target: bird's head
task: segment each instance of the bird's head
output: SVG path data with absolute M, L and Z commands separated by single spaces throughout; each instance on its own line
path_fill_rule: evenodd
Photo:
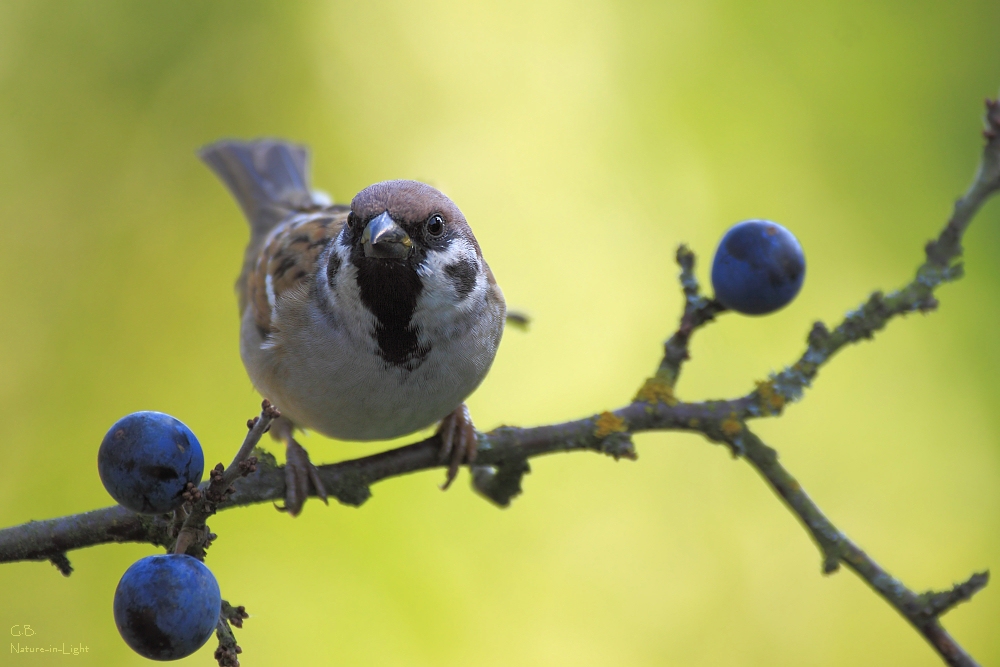
M 417 342 L 417 331 L 452 332 L 466 330 L 484 310 L 488 296 L 494 284 L 477 242 L 463 214 L 449 198 L 433 187 L 416 181 L 394 180 L 371 185 L 354 196 L 346 223 L 329 251 L 325 285 L 321 289 L 332 313 L 345 309 L 355 298 L 375 319 L 379 345 L 387 359 L 404 361 L 417 358 L 431 341 Z
M 456 242 L 463 246 L 472 248 L 479 254 L 478 245 L 463 214 L 449 198 L 433 187 L 416 181 L 394 180 L 368 186 L 354 197 L 344 234 L 346 243 L 352 247 L 352 260 L 359 264 L 363 263 L 362 258 L 379 262 L 402 262 L 416 270 L 432 256 L 448 252 Z

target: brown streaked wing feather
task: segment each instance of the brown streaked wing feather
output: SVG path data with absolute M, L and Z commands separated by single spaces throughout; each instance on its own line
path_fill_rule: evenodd
M 293 289 L 312 279 L 319 256 L 327 243 L 339 233 L 347 218 L 349 209 L 339 207 L 319 212 L 295 215 L 279 225 L 268 237 L 252 269 L 247 272 L 241 306 L 252 308 L 255 321 L 263 333 L 269 333 L 272 328 L 271 316 L 273 307 L 283 293 Z M 268 293 L 268 278 L 270 278 L 271 294 Z

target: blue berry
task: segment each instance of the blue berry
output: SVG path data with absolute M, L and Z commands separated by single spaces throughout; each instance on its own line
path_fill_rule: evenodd
M 116 626 L 125 642 L 140 655 L 153 660 L 175 660 L 192 654 L 206 643 L 216 628 L 221 610 L 221 598 L 219 586 L 213 574 L 203 563 L 188 555 L 170 554 L 145 557 L 130 566 L 121 579 L 115 592 L 113 609 Z
M 124 507 L 139 513 L 156 514 L 173 511 L 184 502 L 182 496 L 188 483 L 199 484 L 203 473 L 204 459 L 200 443 L 188 427 L 172 416 L 157 412 L 145 411 L 130 414 L 114 424 L 102 440 L 98 455 L 98 468 L 101 479 L 109 494 Z
M 805 274 L 805 260 L 800 244 L 791 232 L 774 222 L 766 220 L 747 220 L 738 223 L 729 229 L 719 244 L 713 263 L 711 276 L 716 299 L 729 309 L 746 314 L 759 315 L 773 312 L 787 305 L 798 293 L 803 283 Z

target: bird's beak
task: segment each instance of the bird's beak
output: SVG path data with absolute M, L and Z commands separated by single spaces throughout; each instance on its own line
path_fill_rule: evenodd
M 365 256 L 379 258 L 406 259 L 412 251 L 412 240 L 399 224 L 394 221 L 387 211 L 370 221 L 363 231 L 362 240 Z

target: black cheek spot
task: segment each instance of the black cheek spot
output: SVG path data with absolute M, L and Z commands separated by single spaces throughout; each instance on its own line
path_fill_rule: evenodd
M 469 259 L 463 259 L 456 263 L 445 267 L 445 271 L 449 278 L 452 282 L 457 294 L 463 299 L 469 296 L 475 287 L 477 279 L 477 266 Z
M 341 266 L 341 259 L 335 252 L 331 251 L 329 257 L 327 269 L 327 280 L 331 290 L 335 284 L 335 280 Z

